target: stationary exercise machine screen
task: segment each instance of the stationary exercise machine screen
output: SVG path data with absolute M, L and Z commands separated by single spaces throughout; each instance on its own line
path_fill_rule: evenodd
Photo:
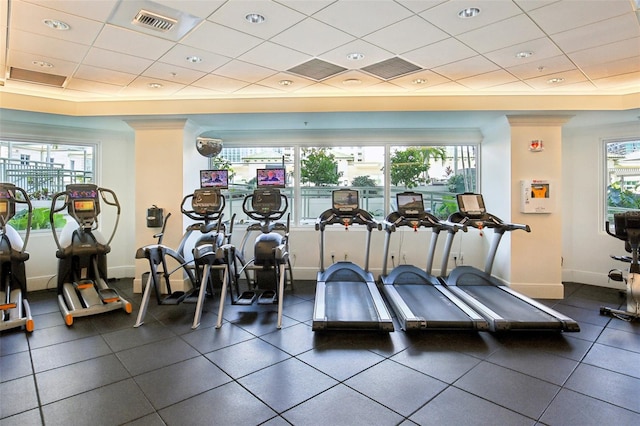
M 77 218 L 82 225 L 87 226 L 91 226 L 96 218 L 100 213 L 100 205 L 98 199 L 98 191 L 95 185 L 78 184 L 80 185 L 69 185 L 67 188 L 67 195 L 70 201 L 68 204 L 68 211 L 71 216 Z
M 0 213 L 1 215 L 5 215 L 7 213 L 8 209 L 8 202 L 5 200 L 1 200 L 0 203 Z
M 253 197 L 251 201 L 252 209 L 257 212 L 266 214 L 279 211 L 281 207 L 281 195 L 279 189 L 261 189 L 259 188 L 254 191 Z
M 222 200 L 219 191 L 215 189 L 195 189 L 192 200 L 192 208 L 195 213 L 203 216 L 217 212 L 220 210 Z
M 357 190 L 347 189 L 343 189 L 341 190 L 336 190 L 332 192 L 332 203 L 333 209 L 341 213 L 351 213 L 359 209 L 359 194 Z
M 201 188 L 207 188 L 228 189 L 228 170 L 200 170 L 200 184 Z
M 95 208 L 95 204 L 93 200 L 74 200 L 74 210 L 77 212 L 93 212 L 94 208 Z
M 268 168 L 264 169 L 257 169 L 257 173 L 256 177 L 257 187 L 260 188 L 270 187 L 271 188 L 285 188 L 286 180 L 286 174 L 284 168 Z
M 424 217 L 425 213 L 424 204 L 422 194 L 418 193 L 400 193 L 396 195 L 397 206 L 397 210 L 400 215 L 406 218 L 420 218 Z
M 482 194 L 468 194 L 457 194 L 457 200 L 459 211 L 465 216 L 471 218 L 478 218 L 486 214 L 486 210 Z

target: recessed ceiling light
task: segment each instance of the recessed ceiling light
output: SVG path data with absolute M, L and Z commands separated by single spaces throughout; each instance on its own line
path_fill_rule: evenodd
M 563 82 L 564 82 L 565 79 L 561 77 L 557 77 L 555 78 L 549 78 L 551 79 L 547 80 L 547 83 L 552 84 L 557 84 Z
M 362 83 L 361 80 L 353 78 L 351 79 L 345 79 L 342 83 L 347 86 L 356 86 L 361 84 Z
M 249 22 L 253 24 L 259 24 L 265 21 L 265 17 L 264 16 L 257 13 L 250 13 L 245 16 L 245 19 Z
M 289 86 L 293 84 L 293 82 L 292 80 L 284 79 L 278 82 L 279 85 L 285 86 Z
M 347 55 L 347 59 L 352 60 L 360 60 L 364 58 L 364 54 L 356 52 L 352 53 L 350 53 Z
M 38 61 L 34 60 L 33 62 L 32 60 L 32 64 L 38 66 L 42 68 L 53 68 L 54 66 L 54 65 L 48 62 L 42 61 Z
M 190 56 L 186 57 L 186 60 L 191 63 L 198 63 L 202 62 L 202 58 L 198 56 Z
M 148 83 L 148 87 L 154 89 L 158 89 L 163 87 L 163 85 L 159 83 L 155 82 L 151 82 L 153 83 Z
M 527 58 L 533 55 L 533 52 L 531 51 L 521 51 L 516 53 L 516 58 Z
M 412 79 L 412 83 L 418 85 L 427 83 L 427 79 L 418 78 L 413 80 Z
M 45 25 L 53 29 L 58 30 L 64 31 L 70 29 L 70 26 L 66 23 L 62 21 L 51 19 L 46 19 L 42 21 Z
M 470 7 L 472 8 L 467 8 L 460 11 L 458 14 L 459 17 L 464 19 L 476 17 L 480 12 L 480 9 L 475 7 Z

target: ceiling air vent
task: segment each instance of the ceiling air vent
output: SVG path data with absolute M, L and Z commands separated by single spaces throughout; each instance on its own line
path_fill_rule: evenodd
M 313 59 L 288 70 L 289 72 L 318 81 L 320 81 L 347 70 L 347 69 L 318 59 Z
M 386 80 L 420 70 L 421 68 L 400 58 L 396 57 L 362 68 L 362 70 Z
M 32 83 L 58 87 L 62 88 L 66 79 L 66 76 L 45 73 L 12 67 L 10 69 L 9 79 L 28 83 Z
M 177 24 L 177 20 L 167 17 L 145 10 L 140 10 L 135 17 L 132 22 L 133 24 L 158 31 L 165 32 L 169 31 Z

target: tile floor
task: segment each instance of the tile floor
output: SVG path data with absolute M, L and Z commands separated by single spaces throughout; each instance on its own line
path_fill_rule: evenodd
M 144 326 L 133 328 L 141 295 L 133 295 L 130 278 L 113 282 L 135 305 L 131 316 L 121 311 L 77 319 L 72 327 L 64 326 L 53 291 L 35 292 L 29 295 L 36 330 L 30 335 L 20 330 L 4 331 L 0 336 L 0 425 L 134 425 L 416 425 L 589 425 L 594 424 L 640 425 L 640 325 L 598 315 L 600 305 L 617 306 L 623 301 L 616 290 L 567 283 L 565 300 L 547 303 L 577 320 L 581 326 L 581 333 L 533 333 L 496 335 L 488 333 L 425 332 L 409 334 L 401 331 L 385 334 L 339 332 L 320 334 L 311 331 L 314 291 L 313 282 L 297 282 L 295 293 L 286 295 L 283 329 L 277 331 L 274 307 L 226 307 L 223 328 L 215 330 L 217 301 L 207 300 L 200 329 L 190 330 L 195 305 L 151 306 Z

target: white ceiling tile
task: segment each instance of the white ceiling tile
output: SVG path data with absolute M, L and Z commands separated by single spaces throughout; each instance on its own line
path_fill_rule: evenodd
M 343 95 L 347 93 L 343 88 L 338 88 L 321 83 L 316 83 L 305 87 L 295 92 L 296 94 L 311 95 L 329 95 L 336 94 Z
M 208 74 L 199 80 L 193 83 L 192 86 L 199 87 L 224 93 L 230 93 L 234 92 L 249 84 L 246 82 L 213 74 Z
M 456 82 L 450 82 L 450 81 L 442 84 L 434 85 L 418 91 L 418 93 L 422 92 L 429 93 L 437 93 L 441 94 L 454 93 L 469 93 L 470 89 Z
M 298 12 L 274 2 L 266 1 L 245 0 L 241 1 L 228 1 L 207 19 L 222 25 L 229 26 L 235 29 L 264 39 L 268 39 L 305 18 L 304 14 Z M 252 12 L 261 15 L 266 19 L 261 23 L 250 23 L 245 17 Z
M 215 70 L 215 74 L 226 77 L 245 81 L 251 83 L 255 83 L 276 73 L 274 70 L 269 69 L 245 62 L 237 60 L 233 60 Z
M 184 11 L 192 15 L 202 18 L 206 18 L 209 16 L 228 0 L 214 0 L 198 1 L 190 0 L 192 1 L 178 0 L 153 0 L 154 3 L 157 3 L 173 9 Z
M 589 65 L 582 68 L 583 72 L 588 75 L 592 79 L 604 79 L 608 76 L 615 76 L 632 73 L 640 71 L 640 55 L 615 61 L 609 61 L 601 63 Z M 637 87 L 640 88 L 640 81 L 637 82 Z
M 14 30 L 9 41 L 9 49 L 18 51 L 60 59 L 72 62 L 80 62 L 83 58 L 88 50 L 89 46 L 79 44 L 59 39 L 44 36 L 39 34 L 31 33 L 19 30 Z
M 120 0 L 79 1 L 77 0 L 29 0 L 29 2 L 54 10 L 62 11 L 72 15 L 80 16 L 101 22 L 106 21 Z M 13 4 L 17 0 L 12 0 Z
M 125 86 L 134 80 L 137 75 L 118 71 L 116 70 L 112 70 L 86 65 L 81 65 L 75 72 L 73 77 L 89 81 L 93 81 L 110 85 Z
M 415 13 L 419 13 L 445 2 L 449 0 L 396 0 L 397 2 L 410 10 Z
M 134 93 L 147 98 L 155 98 L 167 96 L 170 96 L 185 86 L 178 83 L 169 82 L 165 80 L 160 80 L 143 76 L 137 78 L 120 92 L 121 95 L 129 95 Z M 163 86 L 158 88 L 153 88 L 148 85 L 158 83 Z
M 270 87 L 289 92 L 293 92 L 299 90 L 304 87 L 308 86 L 315 83 L 315 81 L 301 77 L 296 75 L 285 73 L 279 73 L 260 81 L 259 84 L 265 86 Z M 292 82 L 288 85 L 281 84 L 281 81 L 286 81 L 284 80 Z
M 561 0 L 514 0 L 515 3 L 525 11 L 528 11 L 543 7 L 555 2 L 560 1 Z
M 336 0 L 315 0 L 311 1 L 299 0 L 277 0 L 277 2 L 299 12 L 309 16 L 324 8 Z
M 193 98 L 198 98 L 196 99 L 205 98 L 203 99 L 219 97 L 219 96 L 225 94 L 225 92 L 218 91 L 194 86 L 186 86 L 175 93 L 174 96 L 186 99 Z
M 250 50 L 237 59 L 275 70 L 284 69 L 288 69 L 313 58 L 310 56 L 277 44 L 269 42 L 265 42 Z
M 78 63 L 65 61 L 60 59 L 38 54 L 37 55 L 20 51 L 10 50 L 8 53 L 8 62 L 10 66 L 49 74 L 69 76 L 73 73 Z M 40 61 L 52 64 L 54 66 L 50 68 L 40 66 L 33 63 Z
M 530 93 L 535 91 L 532 87 L 521 81 L 514 81 L 508 83 L 490 87 L 479 90 L 501 93 Z
M 488 25 L 482 28 L 458 35 L 457 38 L 480 53 L 484 53 L 500 49 L 543 37 L 544 33 L 524 14 L 521 14 L 496 23 Z
M 428 70 L 422 70 L 414 73 L 389 80 L 388 82 L 404 88 L 408 90 L 420 90 L 429 87 L 449 82 L 449 80 L 443 76 Z M 424 80 L 424 82 L 419 84 L 415 82 L 417 80 Z
M 278 35 L 273 37 L 271 41 L 307 54 L 309 55 L 316 56 L 354 40 L 354 37 L 344 32 L 311 18 L 308 18 L 286 30 Z
M 151 60 L 107 50 L 96 48 L 95 47 L 90 49 L 85 58 L 83 64 L 137 75 L 141 73 L 153 63 Z
M 364 88 L 382 82 L 381 80 L 363 72 L 355 70 L 350 70 L 338 75 L 323 80 L 323 83 L 335 87 L 350 91 L 362 90 Z
M 204 72 L 210 72 L 230 61 L 230 58 L 211 52 L 180 44 L 177 44 L 158 60 L 161 62 L 170 64 Z M 202 62 L 191 62 L 186 59 L 189 57 L 193 57 L 194 56 L 200 58 Z
M 175 66 L 175 65 L 158 62 L 156 62 L 146 70 L 142 75 L 147 77 L 164 80 L 187 85 L 203 77 L 206 73 L 190 69 Z
M 268 96 L 277 95 L 283 93 L 283 91 L 272 87 L 263 86 L 258 84 L 251 84 L 240 89 L 233 93 L 240 95 L 245 95 L 250 96 L 248 95 L 261 96 Z
M 547 6 L 530 11 L 529 14 L 547 34 L 554 34 L 617 16 L 627 13 L 633 12 L 631 2 L 627 0 L 608 0 L 604 1 L 584 0 L 574 0 L 570 1 L 562 1 L 553 3 Z
M 262 40 L 251 35 L 211 22 L 205 21 L 184 38 L 181 42 L 181 44 L 198 48 L 232 58 L 239 56 L 262 42 Z
M 475 51 L 453 38 L 451 38 L 405 53 L 403 57 L 417 65 L 428 69 L 454 62 L 477 55 Z
M 389 52 L 362 40 L 357 40 L 348 43 L 321 55 L 320 59 L 348 69 L 360 69 L 395 56 Z M 360 53 L 365 56 L 359 60 L 351 60 L 346 56 L 352 53 Z
M 79 78 L 74 78 L 66 85 L 65 89 L 78 91 L 90 93 L 94 92 L 98 94 L 109 95 L 117 95 L 121 91 L 124 86 L 103 83 L 95 80 L 86 80 Z
M 471 77 L 456 80 L 458 83 L 475 90 L 483 89 L 506 84 L 517 81 L 517 78 L 506 71 L 502 70 L 497 70 L 488 73 Z
M 539 59 L 535 61 L 531 61 L 517 66 L 507 68 L 508 71 L 517 77 L 524 80 L 525 79 L 533 78 L 575 69 L 575 65 L 564 55 L 560 55 L 555 57 Z
M 546 90 L 555 89 L 581 82 L 587 81 L 584 75 L 578 70 L 569 70 L 571 71 L 566 71 L 555 74 L 528 79 L 526 81 L 527 84 L 538 90 Z M 560 83 L 549 83 L 548 81 L 553 78 L 561 78 L 565 80 Z
M 498 66 L 492 62 L 481 56 L 476 56 L 432 69 L 435 72 L 451 80 L 457 80 L 481 74 L 485 74 L 489 72 L 497 70 Z
M 640 37 L 629 39 L 579 51 L 568 54 L 569 58 L 575 62 L 580 67 L 586 67 L 597 64 L 623 59 L 640 55 Z
M 420 14 L 424 18 L 449 34 L 456 35 L 477 29 L 482 27 L 522 13 L 522 11 L 511 1 L 486 1 L 480 2 L 472 0 L 461 0 L 459 1 L 450 1 L 431 8 Z M 480 13 L 476 17 L 464 19 L 457 16 L 461 10 L 474 7 L 480 9 Z
M 607 89 L 620 90 L 625 88 L 635 90 L 640 86 L 640 71 L 637 67 L 636 70 L 627 74 L 618 75 L 594 80 L 594 84 L 599 88 Z
M 541 38 L 487 53 L 484 56 L 495 63 L 504 68 L 515 66 L 528 63 L 538 62 L 543 59 L 561 55 L 562 51 L 547 37 Z M 531 56 L 523 58 L 515 56 L 521 52 L 532 52 Z
M 640 26 L 637 17 L 632 13 L 623 15 L 560 33 L 554 35 L 554 42 L 564 51 L 569 53 L 626 39 L 640 37 Z M 638 49 L 640 52 L 640 45 Z
M 96 40 L 94 46 L 102 49 L 120 52 L 126 54 L 155 60 L 167 52 L 174 44 L 173 42 L 133 31 L 110 25 L 106 25 L 103 29 Z
M 319 20 L 357 37 L 361 37 L 374 32 L 382 27 L 387 26 L 406 18 L 410 16 L 411 12 L 395 2 L 374 2 L 363 0 L 351 0 L 349 1 L 339 1 L 332 4 L 316 13 L 314 17 Z
M 363 39 L 383 49 L 385 49 L 397 55 L 445 39 L 449 37 L 446 33 L 417 16 L 412 16 L 366 36 Z

